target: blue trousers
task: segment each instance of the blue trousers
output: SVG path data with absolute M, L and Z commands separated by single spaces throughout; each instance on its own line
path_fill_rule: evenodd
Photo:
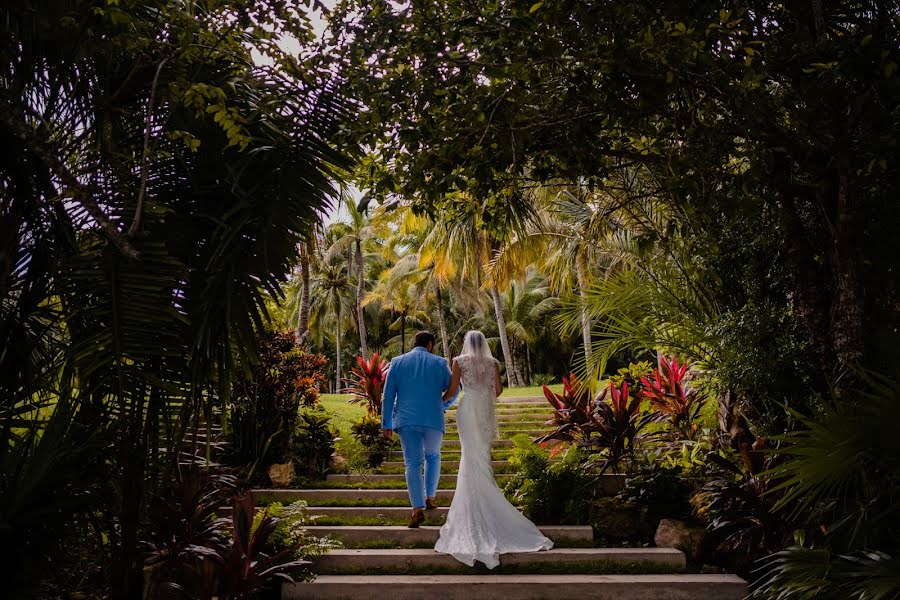
M 426 497 L 434 497 L 436 493 L 440 474 L 440 454 L 443 432 L 439 430 L 420 426 L 405 426 L 396 430 L 400 438 L 404 458 L 406 482 L 412 508 L 424 508 Z M 424 471 L 425 476 L 423 481 L 423 461 L 425 466 Z

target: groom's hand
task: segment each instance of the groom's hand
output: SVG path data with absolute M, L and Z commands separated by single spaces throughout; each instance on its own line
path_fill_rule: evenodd
M 393 430 L 391 429 L 382 429 L 382 433 L 383 437 L 387 439 L 391 439 L 393 434 Z

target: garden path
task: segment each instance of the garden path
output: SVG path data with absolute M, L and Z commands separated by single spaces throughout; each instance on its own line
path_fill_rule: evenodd
M 427 598 L 431 600 L 534 600 L 564 597 L 623 600 L 652 598 L 669 599 L 738 600 L 746 595 L 746 583 L 736 576 L 684 574 L 685 557 L 679 550 L 660 548 L 596 548 L 591 526 L 538 525 L 556 544 L 552 551 L 503 555 L 499 567 L 491 572 L 478 563 L 474 569 L 432 550 L 452 499 L 459 456 L 458 434 L 452 410 L 443 446 L 442 477 L 437 499 L 439 509 L 429 512 L 425 526 L 410 530 L 404 525 L 410 511 L 404 481 L 402 457 L 396 452 L 372 475 L 331 475 L 316 489 L 290 490 L 254 490 L 258 503 L 308 501 L 310 515 L 317 515 L 317 525 L 309 528 L 315 536 L 329 535 L 342 541 L 346 548 L 332 551 L 312 564 L 317 577 L 313 583 L 283 584 L 282 600 L 336 600 L 367 599 L 384 595 L 396 600 Z M 550 415 L 550 407 L 542 397 L 500 398 L 497 412 L 502 434 L 493 451 L 494 467 L 500 481 L 511 471 L 508 458 L 513 446 L 511 438 L 520 433 L 535 435 Z M 612 475 L 603 481 L 606 494 L 615 494 L 621 481 Z

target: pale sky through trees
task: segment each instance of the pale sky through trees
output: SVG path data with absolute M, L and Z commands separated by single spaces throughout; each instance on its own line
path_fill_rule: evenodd
M 326 29 L 327 23 L 321 12 L 311 7 L 307 13 L 313 30 L 320 38 Z M 324 219 L 325 226 L 340 221 L 348 216 L 346 209 L 340 206 L 333 206 L 328 211 Z M 295 55 L 299 53 L 300 47 L 298 40 L 290 36 L 283 36 L 278 45 L 285 51 Z M 254 61 L 258 64 L 270 64 L 272 60 L 253 50 Z M 362 195 L 357 188 L 350 186 L 350 196 L 356 200 Z M 334 8 L 336 0 L 322 0 L 321 4 L 330 10 Z

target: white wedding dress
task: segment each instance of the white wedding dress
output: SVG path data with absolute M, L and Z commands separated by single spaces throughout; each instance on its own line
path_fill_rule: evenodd
M 553 548 L 553 542 L 544 536 L 539 529 L 506 499 L 496 482 L 491 463 L 491 445 L 497 434 L 495 381 L 497 364 L 493 358 L 460 355 L 456 360 L 460 367 L 464 393 L 457 410 L 457 421 L 462 453 L 456 488 L 446 523 L 442 526 L 435 551 L 451 555 L 457 560 L 472 567 L 477 560 L 493 570 L 499 563 L 499 554 L 537 551 Z

